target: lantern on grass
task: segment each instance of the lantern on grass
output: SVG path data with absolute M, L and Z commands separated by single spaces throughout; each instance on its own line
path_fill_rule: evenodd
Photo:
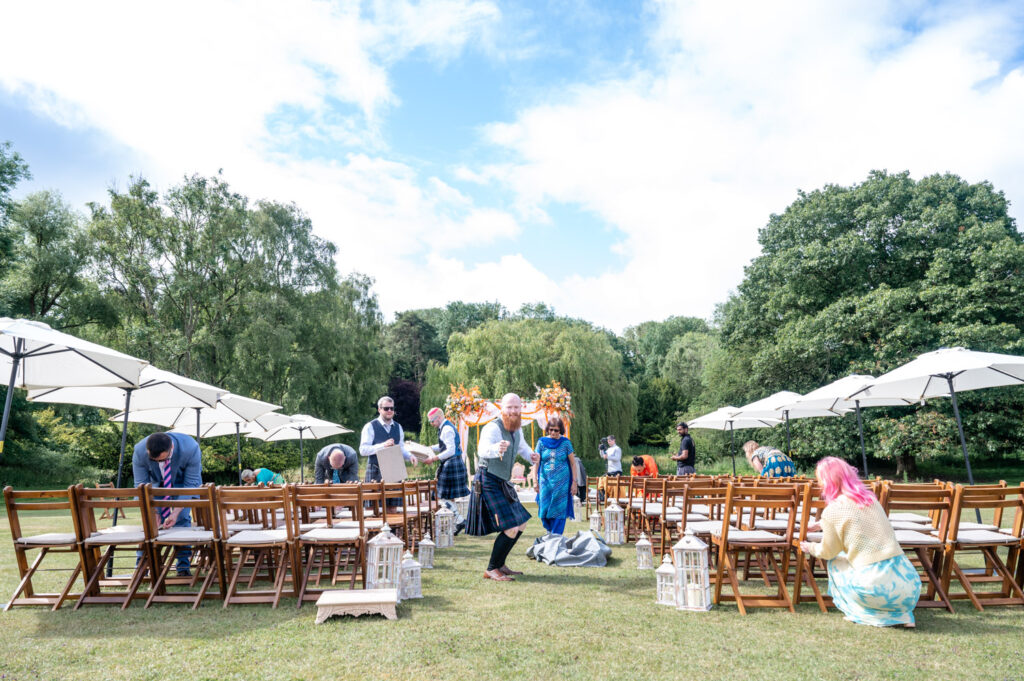
M 454 502 L 459 516 L 466 518 L 468 515 L 470 498 L 467 496 L 455 500 Z
M 579 497 L 574 494 L 572 498 L 573 502 L 573 514 L 574 518 L 578 520 L 582 520 L 581 516 L 582 514 L 581 502 Z
M 403 558 L 401 569 L 399 599 L 403 600 L 415 598 L 422 598 L 421 581 L 421 564 L 415 560 L 411 552 L 407 551 Z
M 687 528 L 683 537 L 672 548 L 676 574 L 676 597 L 679 610 L 700 611 L 707 611 L 711 609 L 711 592 L 709 576 L 709 552 L 707 544 L 693 534 L 691 529 Z
M 590 526 L 590 530 L 596 534 L 601 533 L 601 516 L 599 512 L 595 510 L 589 517 Z
M 379 534 L 367 542 L 366 589 L 398 589 L 400 585 L 400 577 L 403 542 L 392 534 L 389 526 L 385 522 Z
M 604 515 L 604 535 L 605 543 L 609 545 L 618 545 L 624 543 L 624 510 L 614 500 L 605 508 Z
M 453 546 L 454 540 L 454 514 L 447 508 L 443 506 L 435 513 L 434 520 L 434 524 L 436 532 L 436 548 L 448 548 Z
M 676 587 L 675 583 L 676 571 L 671 562 L 670 556 L 666 553 L 663 558 L 661 566 L 655 571 L 656 577 L 656 603 L 662 605 L 677 606 L 676 595 Z
M 418 554 L 418 559 L 423 569 L 431 569 L 434 567 L 433 563 L 435 548 L 435 543 L 431 540 L 429 532 L 424 535 L 423 540 L 419 543 Z
M 653 548 L 652 544 L 645 533 L 641 533 L 640 537 L 636 544 L 636 548 L 637 568 L 642 570 L 649 569 L 653 569 Z

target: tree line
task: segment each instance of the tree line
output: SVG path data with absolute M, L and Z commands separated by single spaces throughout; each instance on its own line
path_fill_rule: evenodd
M 641 323 L 618 334 L 587 321 L 563 316 L 541 301 L 510 311 L 498 302 L 450 302 L 441 307 L 402 311 L 385 324 L 369 277 L 337 272 L 335 245 L 314 235 L 310 219 L 295 205 L 248 198 L 233 191 L 223 177 L 189 177 L 162 194 L 138 177 L 77 213 L 54 191 L 35 192 L 15 201 L 11 192 L 31 171 L 9 144 L 0 145 L 0 314 L 35 319 L 239 394 L 281 404 L 285 413 L 308 413 L 357 428 L 375 415 L 374 400 L 385 392 L 395 397 L 399 420 L 411 437 L 431 438 L 423 413 L 442 404 L 451 384 L 478 385 L 486 397 L 516 391 L 530 399 L 536 388 L 557 380 L 573 394 L 573 439 L 586 460 L 596 460 L 597 439 L 610 433 L 629 447 L 674 448 L 674 423 L 729 404 L 738 406 L 782 389 L 805 392 L 850 373 L 882 374 L 924 351 L 953 345 L 1014 354 L 1024 352 L 1024 310 L 1020 305 L 1024 243 L 1002 194 L 986 182 L 971 184 L 950 173 L 914 180 L 906 173 L 873 172 L 861 183 L 805 192 L 758 231 L 762 252 L 746 267 L 743 280 L 708 320 L 683 316 Z M 39 480 L 40 470 L 53 482 L 113 476 L 119 430 L 98 409 L 28 403 L 16 393 L 3 480 L 16 483 Z M 870 454 L 911 475 L 920 459 L 955 454 L 955 432 L 947 400 L 917 407 L 866 410 Z M 1018 459 L 1024 443 L 1024 391 L 1008 388 L 964 393 L 961 403 L 972 456 L 993 460 Z M 848 419 L 805 419 L 792 424 L 795 458 L 809 460 L 828 454 L 853 459 L 858 451 L 855 428 Z M 296 466 L 296 444 L 248 442 L 246 463 L 284 469 Z M 233 472 L 233 442 L 225 438 L 204 441 L 204 465 L 213 478 Z M 697 443 L 704 462 L 726 453 L 724 434 L 698 431 Z M 781 429 L 759 430 L 754 437 L 779 446 L 785 441 Z M 133 425 L 133 438 L 151 429 Z

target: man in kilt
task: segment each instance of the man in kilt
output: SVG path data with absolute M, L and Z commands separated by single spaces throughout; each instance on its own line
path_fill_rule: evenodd
M 473 481 L 467 528 L 467 535 L 482 536 L 497 532 L 484 578 L 500 581 L 513 581 L 512 575 L 523 573 L 509 569 L 505 560 L 531 517 L 519 500 L 516 490 L 509 481 L 512 467 L 517 455 L 536 465 L 540 456 L 532 451 L 522 432 L 521 425 L 522 402 L 518 395 L 509 392 L 501 400 L 501 418 L 486 424 L 481 431 L 479 445 L 479 468 Z
M 438 430 L 439 443 L 431 448 L 437 453 L 426 462 L 440 462 L 436 475 L 438 500 L 454 500 L 470 495 L 467 480 L 467 472 L 461 447 L 461 439 L 454 424 L 449 420 L 445 419 L 443 411 L 436 407 L 428 412 L 427 417 L 430 424 Z
M 404 444 L 404 433 L 401 425 L 394 420 L 394 400 L 387 396 L 382 396 L 377 403 L 379 417 L 367 423 L 362 430 L 359 449 L 359 454 L 368 459 L 364 478 L 365 482 L 379 482 L 382 478 L 377 457 L 377 451 L 396 444 L 400 446 L 404 457 L 408 461 L 416 465 L 417 461 L 406 448 Z

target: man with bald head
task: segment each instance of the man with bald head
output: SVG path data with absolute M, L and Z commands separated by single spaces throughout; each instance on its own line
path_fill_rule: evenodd
M 517 492 L 510 482 L 511 471 L 517 455 L 534 465 L 539 461 L 539 456 L 528 445 L 521 428 L 522 401 L 518 395 L 509 392 L 501 399 L 501 417 L 485 425 L 480 434 L 478 455 L 480 460 L 477 473 L 474 478 L 467 524 L 467 535 L 482 536 L 497 532 L 490 559 L 484 578 L 500 581 L 513 581 L 512 575 L 522 574 L 507 567 L 506 559 L 531 517 L 519 501 Z
M 358 470 L 359 464 L 357 451 L 348 445 L 340 443 L 332 443 L 321 449 L 315 457 L 315 484 L 346 483 L 359 482 Z

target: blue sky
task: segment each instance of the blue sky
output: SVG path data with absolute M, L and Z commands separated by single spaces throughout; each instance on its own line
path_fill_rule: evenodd
M 139 174 L 166 190 L 187 174 L 223 172 L 226 180 L 248 196 L 295 202 L 311 215 L 317 233 L 339 245 L 338 269 L 370 274 L 386 314 L 455 300 L 499 300 L 511 308 L 535 300 L 616 330 L 678 313 L 708 318 L 741 279 L 744 265 L 758 253 L 757 230 L 805 189 L 861 181 L 871 169 L 908 170 L 916 177 L 950 170 L 970 181 L 988 180 L 1007 193 L 1017 217 L 1024 189 L 1024 31 L 1019 3 L 884 1 L 834 2 L 502 2 L 495 0 L 354 2 L 212 0 L 201 3 L 10 3 L 0 8 L 0 132 L 30 164 L 35 177 L 18 191 L 57 188 L 78 209 Z

